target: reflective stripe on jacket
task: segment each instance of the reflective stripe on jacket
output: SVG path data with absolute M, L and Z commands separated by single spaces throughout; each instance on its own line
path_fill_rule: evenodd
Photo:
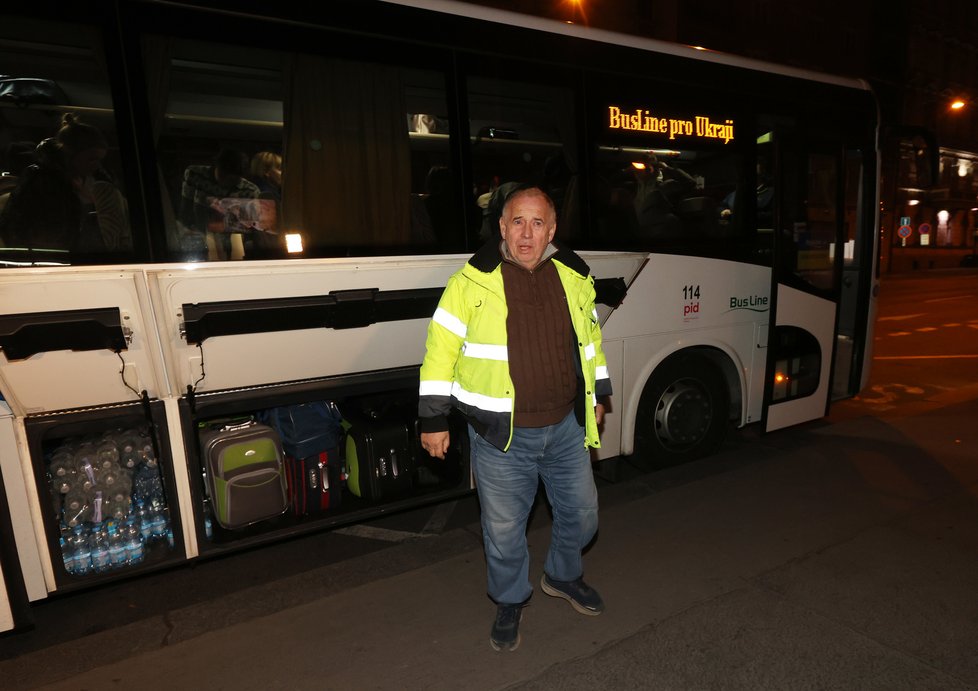
M 459 409 L 487 441 L 503 451 L 508 449 L 512 436 L 514 404 L 514 389 L 509 370 L 506 326 L 507 308 L 501 268 L 502 259 L 497 242 L 490 242 L 476 253 L 465 266 L 450 278 L 428 329 L 425 358 L 421 368 L 419 411 L 423 431 L 447 430 L 447 416 L 453 406 Z M 556 253 L 551 256 L 566 296 L 572 326 L 578 345 L 577 351 L 582 377 L 578 410 L 583 407 L 586 446 L 598 448 L 600 444 L 594 409 L 598 396 L 611 395 L 611 384 L 601 344 L 601 336 L 595 304 L 594 280 L 587 265 L 578 255 L 555 244 Z

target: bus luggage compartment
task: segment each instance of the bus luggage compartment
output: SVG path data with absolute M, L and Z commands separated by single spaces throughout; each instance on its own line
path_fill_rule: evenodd
M 175 564 L 186 559 L 176 481 L 163 402 L 149 400 L 139 403 L 123 403 L 96 408 L 58 412 L 26 417 L 24 424 L 41 512 L 41 528 L 47 545 L 54 582 L 58 591 L 67 591 L 130 576 L 141 571 Z
M 392 371 L 365 373 L 252 388 L 185 396 L 178 402 L 191 481 L 191 494 L 199 555 L 204 556 L 275 541 L 294 535 L 351 523 L 382 514 L 460 495 L 471 490 L 465 429 L 462 421 L 453 419 L 455 442 L 447 459 L 432 459 L 421 447 L 416 425 L 418 367 L 410 367 Z M 268 421 L 274 409 L 321 402 L 338 410 L 343 420 L 337 447 L 327 452 L 333 454 L 326 467 L 330 500 L 319 510 L 291 511 L 240 528 L 227 528 L 215 520 L 204 480 L 205 458 L 197 430 L 215 420 L 237 417 Z M 372 410 L 379 411 L 384 420 L 397 418 L 399 464 L 397 481 L 384 487 L 384 491 L 363 492 L 368 485 L 366 476 L 355 477 L 356 485 L 350 486 L 347 480 L 351 461 L 345 452 L 351 439 L 358 438 Z

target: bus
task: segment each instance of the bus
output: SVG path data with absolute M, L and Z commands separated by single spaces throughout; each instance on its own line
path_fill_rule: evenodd
M 425 457 L 412 430 L 427 325 L 446 281 L 480 245 L 496 237 L 501 199 L 514 184 L 532 182 L 552 196 L 558 212 L 558 239 L 582 254 L 595 278 L 608 367 L 615 390 L 595 462 L 640 452 L 664 464 L 694 459 L 716 452 L 730 426 L 773 430 L 820 418 L 833 400 L 855 395 L 867 381 L 877 289 L 880 119 L 872 89 L 864 82 L 460 3 L 429 1 L 298 3 L 204 0 L 82 0 L 11 5 L 0 12 L 0 433 L 0 631 L 29 626 L 33 601 L 468 493 L 472 488 L 466 449 L 459 444 L 444 463 Z M 348 432 L 365 419 L 400 428 L 407 442 L 398 492 L 371 494 L 353 483 L 349 441 L 340 444 L 319 480 L 331 489 L 329 506 L 299 513 L 293 508 L 242 527 L 218 524 L 202 434 L 218 425 L 265 420 L 270 411 L 323 404 L 338 411 Z M 106 540 L 121 550 L 104 564 Z

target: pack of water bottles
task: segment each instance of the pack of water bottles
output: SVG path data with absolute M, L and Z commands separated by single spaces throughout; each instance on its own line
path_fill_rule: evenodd
M 79 576 L 137 565 L 145 560 L 148 551 L 155 542 L 167 542 L 173 547 L 173 536 L 160 468 L 148 429 L 129 428 L 108 431 L 102 434 L 66 439 L 48 455 L 48 475 L 62 530 L 61 545 L 66 573 Z

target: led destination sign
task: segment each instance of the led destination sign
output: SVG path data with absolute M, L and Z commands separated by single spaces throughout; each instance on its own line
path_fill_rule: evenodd
M 670 140 L 674 140 L 678 137 L 693 137 L 718 140 L 726 144 L 734 140 L 734 123 L 732 119 L 727 119 L 722 123 L 715 122 L 706 116 L 695 116 L 691 119 L 680 119 L 654 116 L 649 110 L 639 108 L 629 112 L 623 112 L 619 106 L 608 106 L 608 128 L 614 130 L 644 132 L 667 135 Z

